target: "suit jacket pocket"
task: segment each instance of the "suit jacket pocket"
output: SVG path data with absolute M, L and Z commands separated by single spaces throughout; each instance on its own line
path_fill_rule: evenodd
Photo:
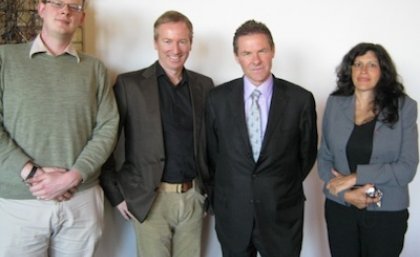
M 156 161 L 156 163 L 137 165 L 124 164 L 122 168 L 118 174 L 118 179 L 121 190 L 124 194 L 126 198 L 130 198 L 131 199 L 137 197 L 141 194 L 148 194 L 155 191 L 160 183 L 161 177 L 162 172 L 160 163 Z
M 304 192 L 298 192 L 298 193 L 288 196 L 284 198 L 279 199 L 276 204 L 276 209 L 279 210 L 289 208 L 305 201 L 305 197 L 303 193 Z

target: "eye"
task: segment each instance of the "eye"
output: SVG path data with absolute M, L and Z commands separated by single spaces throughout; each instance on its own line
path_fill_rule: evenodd
M 368 68 L 370 69 L 374 69 L 378 68 L 379 65 L 376 63 L 369 62 L 367 65 Z
M 182 44 L 187 45 L 189 42 L 189 40 L 185 39 L 181 40 L 180 39 L 180 44 Z
M 57 9 L 61 9 L 65 7 L 66 6 L 68 6 L 69 10 L 73 12 L 82 12 L 83 10 L 83 6 L 82 4 L 78 4 L 74 3 L 67 4 L 61 1 L 55 0 L 57 1 L 51 0 L 46 0 L 45 3 L 51 4 L 51 6 Z
M 78 4 L 68 4 L 69 7 L 72 11 L 77 12 L 81 12 L 83 8 L 83 6 Z
M 353 63 L 353 65 L 354 68 L 359 68 L 363 67 L 363 64 L 360 62 L 357 62 Z

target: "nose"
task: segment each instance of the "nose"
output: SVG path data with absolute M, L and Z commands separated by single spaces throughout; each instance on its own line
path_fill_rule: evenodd
M 70 9 L 69 4 L 63 4 L 63 6 L 60 10 L 60 11 L 62 14 L 66 14 L 70 13 Z
M 261 59 L 259 55 L 258 54 L 255 54 L 254 56 L 253 54 L 252 61 L 254 64 L 259 64 L 261 61 Z
M 173 46 L 173 50 L 175 53 L 179 53 L 180 51 L 180 47 L 179 43 L 174 43 Z
M 361 72 L 363 73 L 367 73 L 367 72 L 369 68 L 368 64 L 362 64 L 361 68 Z

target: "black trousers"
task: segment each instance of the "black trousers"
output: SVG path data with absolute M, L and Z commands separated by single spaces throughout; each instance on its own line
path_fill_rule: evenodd
M 244 246 L 243 248 L 233 249 L 228 245 L 221 245 L 223 257 L 256 257 L 259 252 L 261 257 L 300 257 L 303 235 L 304 202 L 283 210 L 281 215 L 269 226 L 265 225 L 263 229 L 256 220 L 254 220 L 253 229 L 249 244 Z
M 355 207 L 342 205 L 327 199 L 325 205 L 325 215 L 327 226 L 330 249 L 332 257 L 398 257 L 403 249 L 404 238 L 407 228 L 407 222 L 409 214 L 407 209 L 400 211 L 368 211 L 364 209 L 360 210 Z

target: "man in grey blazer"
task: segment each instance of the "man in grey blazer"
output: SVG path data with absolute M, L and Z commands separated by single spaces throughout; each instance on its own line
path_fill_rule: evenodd
M 112 157 L 104 167 L 101 182 L 105 192 L 112 205 L 116 206 L 125 218 L 133 220 L 138 240 L 139 256 L 167 257 L 172 256 L 181 257 L 200 257 L 202 223 L 206 190 L 205 184 L 208 180 L 207 169 L 203 156 L 206 140 L 204 129 L 204 107 L 208 92 L 213 86 L 212 79 L 184 68 L 191 48 L 193 32 L 192 24 L 187 17 L 177 11 L 168 11 L 161 15 L 154 24 L 154 46 L 158 53 L 158 61 L 149 67 L 141 70 L 119 75 L 116 82 L 115 91 L 120 114 L 120 132 L 124 131 L 125 141 L 125 150 L 122 167 L 116 169 L 115 161 Z
M 313 96 L 309 91 L 272 75 L 271 68 L 275 50 L 270 30 L 262 23 L 250 19 L 237 29 L 233 42 L 235 56 L 245 75 L 215 88 L 210 92 L 206 108 L 206 129 L 208 137 L 210 168 L 214 183 L 212 202 L 215 215 L 217 236 L 221 244 L 223 257 L 256 257 L 258 251 L 262 257 L 296 257 L 300 254 L 302 239 L 304 199 L 302 183 L 310 171 L 315 161 L 317 149 L 317 130 L 315 104 Z M 251 124 L 252 119 L 258 124 Z

